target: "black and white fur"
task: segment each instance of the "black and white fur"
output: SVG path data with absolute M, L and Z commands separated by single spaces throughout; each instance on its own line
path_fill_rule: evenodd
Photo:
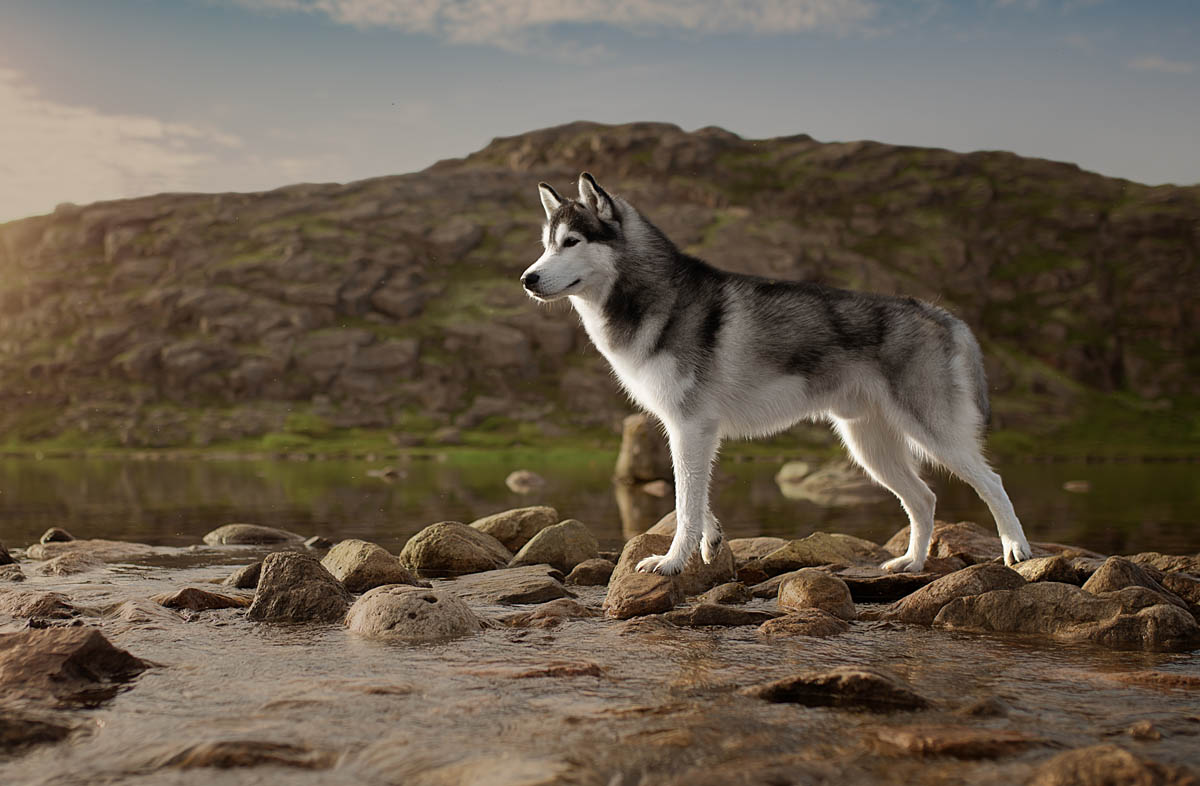
M 980 349 L 968 326 L 943 309 L 914 299 L 845 291 L 811 283 L 779 282 L 719 270 L 682 252 L 626 200 L 608 193 L 586 172 L 579 178 L 579 200 L 564 200 L 545 182 L 538 185 L 546 216 L 542 239 L 545 251 L 520 279 L 528 293 L 542 302 L 567 297 L 580 316 L 588 334 L 634 401 L 659 418 L 667 430 L 675 475 L 677 528 L 668 553 L 643 559 L 637 569 L 671 575 L 681 571 L 698 546 L 706 563 L 717 555 L 724 537 L 708 503 L 711 468 L 722 438 L 769 436 L 806 419 L 829 419 L 856 461 L 878 482 L 897 495 L 911 522 L 907 553 L 882 565 L 893 571 L 921 571 L 926 561 L 934 522 L 935 496 L 918 474 L 919 459 L 940 463 L 972 486 L 993 512 L 1007 564 L 1030 558 L 1030 549 L 1001 480 L 981 454 L 981 440 L 990 412 Z

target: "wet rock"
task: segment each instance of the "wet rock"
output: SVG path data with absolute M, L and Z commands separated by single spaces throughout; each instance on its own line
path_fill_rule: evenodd
M 779 612 L 735 608 L 727 605 L 711 603 L 701 603 L 692 607 L 670 611 L 665 614 L 666 620 L 677 626 L 692 627 L 717 626 L 728 627 L 748 625 L 760 625 L 779 616 Z
M 1140 587 L 1129 587 L 1097 597 L 1073 585 L 1048 582 L 1038 582 L 1007 590 L 999 590 L 953 599 L 940 610 L 934 624 L 945 629 L 980 632 L 1023 633 L 1046 635 L 1060 640 L 1090 642 L 1114 648 L 1180 652 L 1200 643 L 1200 627 L 1191 615 L 1176 607 L 1161 602 L 1155 593 Z
M 1015 589 L 1026 584 L 1025 579 L 1008 567 L 993 563 L 986 563 L 971 566 L 965 569 L 942 577 L 888 607 L 882 615 L 882 619 L 892 619 L 914 624 L 931 625 L 943 606 L 957 598 L 978 595 L 995 590 Z
M 1156 552 L 1144 552 L 1127 557 L 1131 562 L 1146 567 L 1150 567 L 1162 572 L 1180 572 L 1200 576 L 1200 555 L 1168 555 Z
M 227 740 L 192 744 L 181 749 L 158 756 L 147 763 L 148 769 L 172 768 L 177 769 L 215 768 L 219 769 L 246 768 L 261 766 L 284 767 L 317 770 L 328 769 L 336 763 L 340 755 L 335 752 L 315 750 L 299 745 L 258 740 Z
M 1108 558 L 1105 562 L 1083 585 L 1084 590 L 1095 595 L 1106 592 L 1114 591 L 1133 586 L 1143 587 L 1162 596 L 1165 601 L 1186 610 L 1188 606 L 1181 599 L 1161 585 L 1147 569 L 1122 557 L 1115 556 Z
M 598 543 L 595 537 L 583 523 L 574 519 L 569 519 L 562 522 L 545 528 L 536 533 L 514 557 L 509 563 L 509 567 L 517 567 L 541 564 L 548 564 L 566 573 L 570 571 L 581 562 L 598 557 Z
M 64 723 L 60 718 L 48 715 L 36 715 L 24 708 L 10 707 L 0 704 L 0 754 L 10 753 L 39 744 L 61 741 L 71 734 L 72 727 Z
M 240 589 L 253 589 L 257 588 L 259 581 L 263 563 L 260 561 L 253 564 L 237 569 L 221 583 L 224 585 Z
M 0 566 L 9 565 L 16 563 L 7 549 L 1 541 L 0 544 Z
M 787 545 L 789 541 L 783 538 L 774 537 L 731 538 L 728 543 L 734 555 L 735 567 L 739 569 L 751 562 L 759 559 Z
M 218 528 L 206 534 L 203 538 L 204 543 L 210 545 L 245 545 L 302 544 L 306 538 L 298 534 L 271 527 L 241 523 L 233 523 Z
M 152 601 L 166 608 L 181 610 L 202 611 L 229 608 L 244 608 L 250 606 L 250 599 L 242 597 L 220 594 L 193 587 L 186 587 L 174 592 L 156 595 L 151 598 Z
M 1149 721 L 1143 720 L 1132 724 L 1125 732 L 1134 739 L 1146 741 L 1154 741 L 1161 740 L 1163 736 L 1162 731 Z
M 45 531 L 39 539 L 39 543 L 44 544 L 54 542 L 67 542 L 75 540 L 74 536 L 63 528 L 53 527 Z
M 994 696 L 987 696 L 959 708 L 955 712 L 962 716 L 983 718 L 994 717 L 1002 717 L 1009 714 L 1011 708 L 1004 702 Z
M 458 522 L 442 522 L 428 526 L 411 537 L 401 551 L 400 560 L 405 566 L 421 575 L 459 575 L 493 570 L 507 566 L 513 555 L 495 538 L 479 530 Z
M 160 554 L 166 551 L 146 544 L 100 539 L 84 539 L 80 540 L 50 542 L 45 544 L 34 544 L 27 549 L 26 557 L 36 560 L 49 560 L 70 554 L 85 555 L 100 562 L 107 563 L 121 562 Z
M 279 622 L 318 622 L 333 623 L 342 621 L 350 604 L 351 596 L 341 583 L 333 576 L 311 555 L 293 552 L 279 552 L 268 555 L 264 560 L 256 593 L 247 613 L 247 618 L 256 621 Z
M 732 580 L 735 576 L 732 552 L 726 542 L 712 564 L 704 564 L 698 549 L 691 557 L 680 574 L 671 578 L 679 596 L 689 596 L 701 593 L 715 585 Z M 656 554 L 664 554 L 669 549 L 672 537 L 668 535 L 647 532 L 627 541 L 610 580 L 610 585 L 628 575 L 636 572 L 636 566 L 641 559 Z
M 330 548 L 335 544 L 332 540 L 315 534 L 304 541 L 304 546 L 309 549 L 316 550 L 325 550 Z
M 1098 745 L 1061 753 L 1038 766 L 1026 782 L 1026 786 L 1195 786 L 1200 782 L 1190 770 L 1177 766 L 1161 764 L 1134 754 L 1114 745 Z
M 1164 574 L 1160 582 L 1163 587 L 1178 597 L 1186 603 L 1190 613 L 1200 621 L 1200 578 L 1187 573 L 1169 572 Z
M 512 627 L 534 627 L 541 628 L 554 627 L 569 619 L 599 617 L 601 612 L 585 606 L 570 598 L 562 598 L 540 604 L 532 609 L 502 616 L 498 619 L 502 624 Z
M 164 607 L 149 599 L 134 599 L 120 603 L 114 608 L 105 611 L 105 616 L 125 622 L 144 625 L 162 623 L 167 624 L 180 622 L 182 618 L 179 614 Z
M 912 573 L 896 573 L 876 567 L 851 567 L 833 571 L 833 575 L 846 584 L 854 601 L 859 602 L 874 603 L 893 602 L 909 595 L 934 581 L 942 575 L 934 572 Z
M 449 592 L 402 585 L 387 585 L 370 590 L 355 602 L 346 615 L 346 624 L 349 630 L 367 636 L 411 643 L 448 640 L 479 631 L 483 624 L 462 599 Z
M 630 572 L 619 576 L 615 574 L 609 585 L 603 608 L 607 617 L 614 619 L 625 619 L 670 611 L 682 597 L 673 579 L 656 574 Z
M 727 582 L 711 589 L 699 596 L 697 600 L 702 603 L 711 603 L 732 605 L 748 603 L 754 597 L 749 588 L 739 582 Z
M 567 583 L 582 586 L 600 586 L 608 584 L 615 566 L 614 562 L 608 559 L 596 558 L 583 561 L 574 567 L 566 578 Z
M 1166 690 L 1183 690 L 1200 691 L 1200 676 L 1189 674 L 1151 670 L 1136 671 L 1104 675 L 1108 678 L 1126 684 L 1150 687 Z
M 962 759 L 994 759 L 1019 753 L 1033 746 L 1046 744 L 1043 740 L 1020 731 L 1000 729 L 975 729 L 963 726 L 923 724 L 875 729 L 874 734 L 884 753 L 900 753 L 916 756 L 946 756 Z
M 38 618 L 61 619 L 70 618 L 76 614 L 76 610 L 66 597 L 58 593 L 32 590 L 0 590 L 0 612 L 18 618 Z
M 842 460 L 830 463 L 802 477 L 799 481 L 780 483 L 780 490 L 787 499 L 805 500 L 824 507 L 839 507 L 863 505 L 893 499 L 891 493 L 871 480 L 864 472 L 851 462 Z
M 9 697 L 53 697 L 60 702 L 89 703 L 109 698 L 118 690 L 118 683 L 129 681 L 151 665 L 114 646 L 97 629 L 80 627 L 37 629 L 0 636 L 0 692 Z
M 1038 557 L 1018 563 L 1011 567 L 1029 582 L 1054 582 L 1076 584 L 1084 583 L 1071 560 L 1061 555 L 1055 555 L 1046 557 Z
M 356 539 L 342 540 L 332 547 L 320 563 L 352 593 L 361 593 L 376 587 L 392 584 L 417 585 L 417 581 L 399 559 L 376 544 Z
M 769 576 L 809 567 L 816 567 L 829 564 L 839 564 L 845 566 L 866 566 L 875 567 L 892 556 L 881 547 L 870 541 L 839 533 L 816 532 L 802 539 L 795 540 L 759 559 L 758 564 Z
M 560 521 L 559 514 L 552 506 L 533 506 L 504 511 L 473 521 L 470 526 L 495 538 L 512 552 L 517 552 L 535 535 L 543 529 L 553 525 Z
M 796 611 L 763 623 L 758 630 L 759 636 L 769 639 L 797 637 L 826 637 L 846 632 L 851 628 L 847 622 L 820 609 L 811 608 Z
M 103 563 L 94 557 L 82 552 L 64 553 L 37 566 L 36 571 L 39 575 L 50 576 L 67 576 L 94 570 L 102 567 Z
M 546 484 L 545 478 L 532 471 L 523 469 L 511 472 L 505 479 L 506 486 L 516 494 L 531 494 L 543 488 Z
M 811 608 L 817 608 L 846 620 L 854 620 L 857 616 L 850 592 L 845 582 L 823 571 L 811 568 L 797 570 L 779 585 L 778 606 L 786 611 L 795 611 Z
M 14 564 L 0 565 L 0 581 L 19 582 L 25 580 L 25 576 L 19 565 Z
M 621 445 L 614 472 L 614 479 L 624 483 L 640 483 L 662 479 L 671 480 L 673 476 L 671 459 L 666 440 L 659 422 L 647 414 L 632 414 L 623 420 Z
M 809 672 L 763 684 L 748 687 L 742 690 L 743 694 L 775 703 L 796 703 L 808 706 L 831 706 L 861 709 L 878 712 L 924 709 L 930 703 L 897 677 L 866 668 L 844 666 L 822 672 Z
M 928 555 L 935 558 L 959 557 L 969 564 L 977 564 L 990 561 L 1002 555 L 1001 542 L 996 532 L 973 522 L 960 522 L 952 523 L 936 521 Z M 883 546 L 890 556 L 901 556 L 908 548 L 909 528 L 905 527 L 898 532 Z M 1034 556 L 1049 556 L 1050 552 L 1036 544 L 1030 544 Z
M 563 586 L 563 574 L 549 565 L 539 565 L 488 571 L 461 576 L 443 584 L 439 583 L 437 588 L 445 588 L 463 599 L 478 602 L 497 604 L 516 604 L 539 603 L 570 596 L 570 592 Z

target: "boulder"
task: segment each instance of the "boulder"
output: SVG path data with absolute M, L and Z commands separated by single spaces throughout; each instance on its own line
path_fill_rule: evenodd
M 377 638 L 413 643 L 448 640 L 479 631 L 483 624 L 462 599 L 449 592 L 403 585 L 387 585 L 371 589 L 355 602 L 346 615 L 346 626 L 353 632 Z
M 1029 582 L 1052 582 L 1076 584 L 1082 584 L 1083 581 L 1071 560 L 1061 555 L 1055 555 L 1046 557 L 1038 557 L 1018 563 L 1011 567 Z
M 1132 586 L 1143 587 L 1162 596 L 1165 601 L 1186 610 L 1188 605 L 1172 592 L 1163 587 L 1149 570 L 1123 557 L 1115 556 L 1107 559 L 1104 563 L 1083 585 L 1084 590 L 1095 595 L 1115 591 Z
M 627 416 L 623 421 L 621 445 L 613 477 L 622 483 L 641 483 L 660 479 L 669 480 L 673 477 L 671 456 L 660 423 L 649 415 L 640 413 Z
M 557 626 L 567 619 L 588 618 L 599 616 L 600 612 L 581 604 L 571 598 L 560 598 L 536 606 L 528 611 L 517 612 L 500 617 L 499 621 L 503 624 L 512 627 L 533 627 L 544 628 Z
M 53 527 L 46 530 L 39 539 L 39 543 L 44 544 L 54 542 L 67 542 L 75 540 L 74 536 L 63 528 Z
M 82 552 L 73 552 L 64 554 L 46 561 L 37 566 L 36 573 L 45 576 L 67 576 L 98 569 L 102 567 L 103 563 L 94 557 Z
M 818 569 L 808 568 L 794 572 L 779 586 L 778 606 L 786 611 L 796 611 L 812 608 L 817 608 L 845 620 L 854 620 L 858 616 L 848 587 L 842 580 Z
M 492 536 L 459 522 L 441 522 L 426 527 L 411 537 L 401 551 L 400 560 L 405 566 L 421 575 L 433 576 L 459 575 L 499 569 L 507 566 L 513 555 L 502 543 Z
M 250 600 L 244 597 L 227 595 L 192 587 L 186 587 L 174 592 L 156 595 L 151 598 L 152 601 L 166 608 L 182 610 L 201 611 L 229 608 L 244 608 L 250 605 Z
M 223 585 L 241 589 L 255 589 L 258 585 L 262 567 L 262 560 L 253 564 L 242 567 L 236 570 L 222 582 Z
M 256 621 L 279 622 L 317 622 L 332 623 L 341 622 L 351 602 L 351 595 L 338 580 L 325 569 L 315 557 L 297 552 L 278 552 L 269 555 L 264 559 L 261 573 L 254 599 L 247 613 L 247 618 Z
M 891 493 L 871 480 L 858 466 L 848 461 L 836 461 L 803 476 L 797 482 L 790 482 L 790 476 L 778 487 L 786 498 L 796 500 L 804 500 L 825 507 L 847 507 L 882 502 L 894 499 Z
M 1037 766 L 1025 782 L 1026 786 L 1196 786 L 1200 781 L 1190 770 L 1181 766 L 1161 764 L 1134 754 L 1115 745 L 1103 744 L 1061 753 Z
M 731 605 L 743 604 L 749 602 L 754 597 L 749 588 L 739 582 L 728 582 L 717 586 L 698 596 L 697 600 L 702 603 L 711 603 Z
M 850 627 L 847 622 L 819 609 L 812 608 L 796 611 L 763 623 L 758 630 L 759 636 L 769 639 L 803 636 L 808 637 L 825 637 L 846 632 Z
M 21 697 L 34 698 L 50 697 L 62 702 L 94 703 L 98 699 L 107 699 L 117 692 L 120 683 L 132 679 L 152 665 L 114 646 L 96 628 L 70 627 L 31 630 L 0 636 L 0 693 L 9 698 Z
M 206 534 L 203 538 L 204 543 L 210 545 L 250 545 L 303 544 L 305 538 L 298 534 L 271 527 L 241 523 L 233 523 L 218 528 Z
M 939 611 L 934 623 L 938 627 L 963 631 L 1037 634 L 1072 642 L 1089 642 L 1117 649 L 1141 649 L 1155 651 L 1184 651 L 1200 645 L 1200 627 L 1189 613 L 1163 602 L 1157 594 L 1142 587 L 1130 587 L 1096 596 L 1073 585 L 1049 582 L 1039 582 L 1008 590 L 998 590 L 952 600 Z
M 680 599 L 681 595 L 675 582 L 670 578 L 656 574 L 648 573 L 627 572 L 619 576 L 615 574 L 609 585 L 603 607 L 607 617 L 615 619 L 625 619 L 670 611 Z
M 509 566 L 514 567 L 542 564 L 548 564 L 566 573 L 570 572 L 575 566 L 584 561 L 598 557 L 599 548 L 596 538 L 582 522 L 574 519 L 569 519 L 562 522 L 545 528 L 536 533 L 510 561 Z
M 0 590 L 0 612 L 16 618 L 30 618 L 63 619 L 75 616 L 76 610 L 65 596 L 54 592 L 31 590 Z
M 779 616 L 779 612 L 736 608 L 726 605 L 710 603 L 701 603 L 692 607 L 668 611 L 665 615 L 665 619 L 675 625 L 685 627 L 702 627 L 713 626 L 728 627 L 750 625 L 759 625 Z
M 537 565 L 517 568 L 494 570 L 460 576 L 444 584 L 439 583 L 437 588 L 445 588 L 461 598 L 475 602 L 497 604 L 516 604 L 539 603 L 570 596 L 570 592 L 563 586 L 563 574 L 549 565 Z
M 804 538 L 792 541 L 760 558 L 756 564 L 770 576 L 803 568 L 832 564 L 876 567 L 892 556 L 880 546 L 870 541 L 839 533 L 816 532 Z
M 930 703 L 898 677 L 870 669 L 851 666 L 844 666 L 822 672 L 809 672 L 742 689 L 743 694 L 775 703 L 796 703 L 808 706 L 831 706 L 881 712 L 924 709 Z
M 417 581 L 399 559 L 376 544 L 356 539 L 342 540 L 332 547 L 320 563 L 352 593 L 361 593 L 376 587 L 392 584 L 416 585 Z
M 681 573 L 671 578 L 679 597 L 699 594 L 716 585 L 734 579 L 735 573 L 732 553 L 726 542 L 712 564 L 704 564 L 698 549 L 691 557 Z M 645 533 L 627 541 L 610 580 L 610 586 L 625 576 L 636 572 L 636 565 L 645 557 L 657 554 L 664 554 L 669 549 L 672 537 L 664 534 Z
M 560 521 L 559 514 L 554 508 L 547 506 L 533 506 L 504 511 L 473 521 L 470 526 L 497 539 L 510 551 L 517 552 L 535 535 L 544 528 L 551 526 Z
M 728 543 L 733 554 L 736 568 L 741 568 L 752 561 L 759 559 L 787 545 L 789 541 L 783 538 L 774 537 L 731 538 Z
M 610 560 L 602 558 L 594 558 L 582 562 L 575 566 L 566 578 L 566 583 L 581 586 L 598 586 L 607 585 L 615 568 L 615 563 Z
M 50 560 L 70 554 L 82 555 L 103 563 L 122 562 L 167 553 L 167 549 L 159 548 L 139 543 L 98 539 L 81 539 L 83 540 L 56 541 L 31 545 L 25 553 L 28 558 L 36 560 Z
M 890 606 L 884 611 L 882 618 L 923 625 L 931 625 L 943 606 L 960 597 L 978 595 L 995 590 L 1015 589 L 1026 584 L 1025 579 L 1008 567 L 993 563 L 985 563 L 972 566 L 940 578 Z

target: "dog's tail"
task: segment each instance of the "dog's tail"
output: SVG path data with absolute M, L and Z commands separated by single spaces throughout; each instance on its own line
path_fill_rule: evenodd
M 964 367 L 969 388 L 968 393 L 971 397 L 978 411 L 980 420 L 979 427 L 981 435 L 986 434 L 991 424 L 991 411 L 987 377 L 981 349 L 970 328 L 964 322 L 958 321 L 953 330 L 955 344 Z

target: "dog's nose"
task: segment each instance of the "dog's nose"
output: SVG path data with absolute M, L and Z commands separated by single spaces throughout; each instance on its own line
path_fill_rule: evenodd
M 525 288 L 532 289 L 537 283 L 539 279 L 539 275 L 536 273 L 529 273 L 522 278 L 522 283 Z

